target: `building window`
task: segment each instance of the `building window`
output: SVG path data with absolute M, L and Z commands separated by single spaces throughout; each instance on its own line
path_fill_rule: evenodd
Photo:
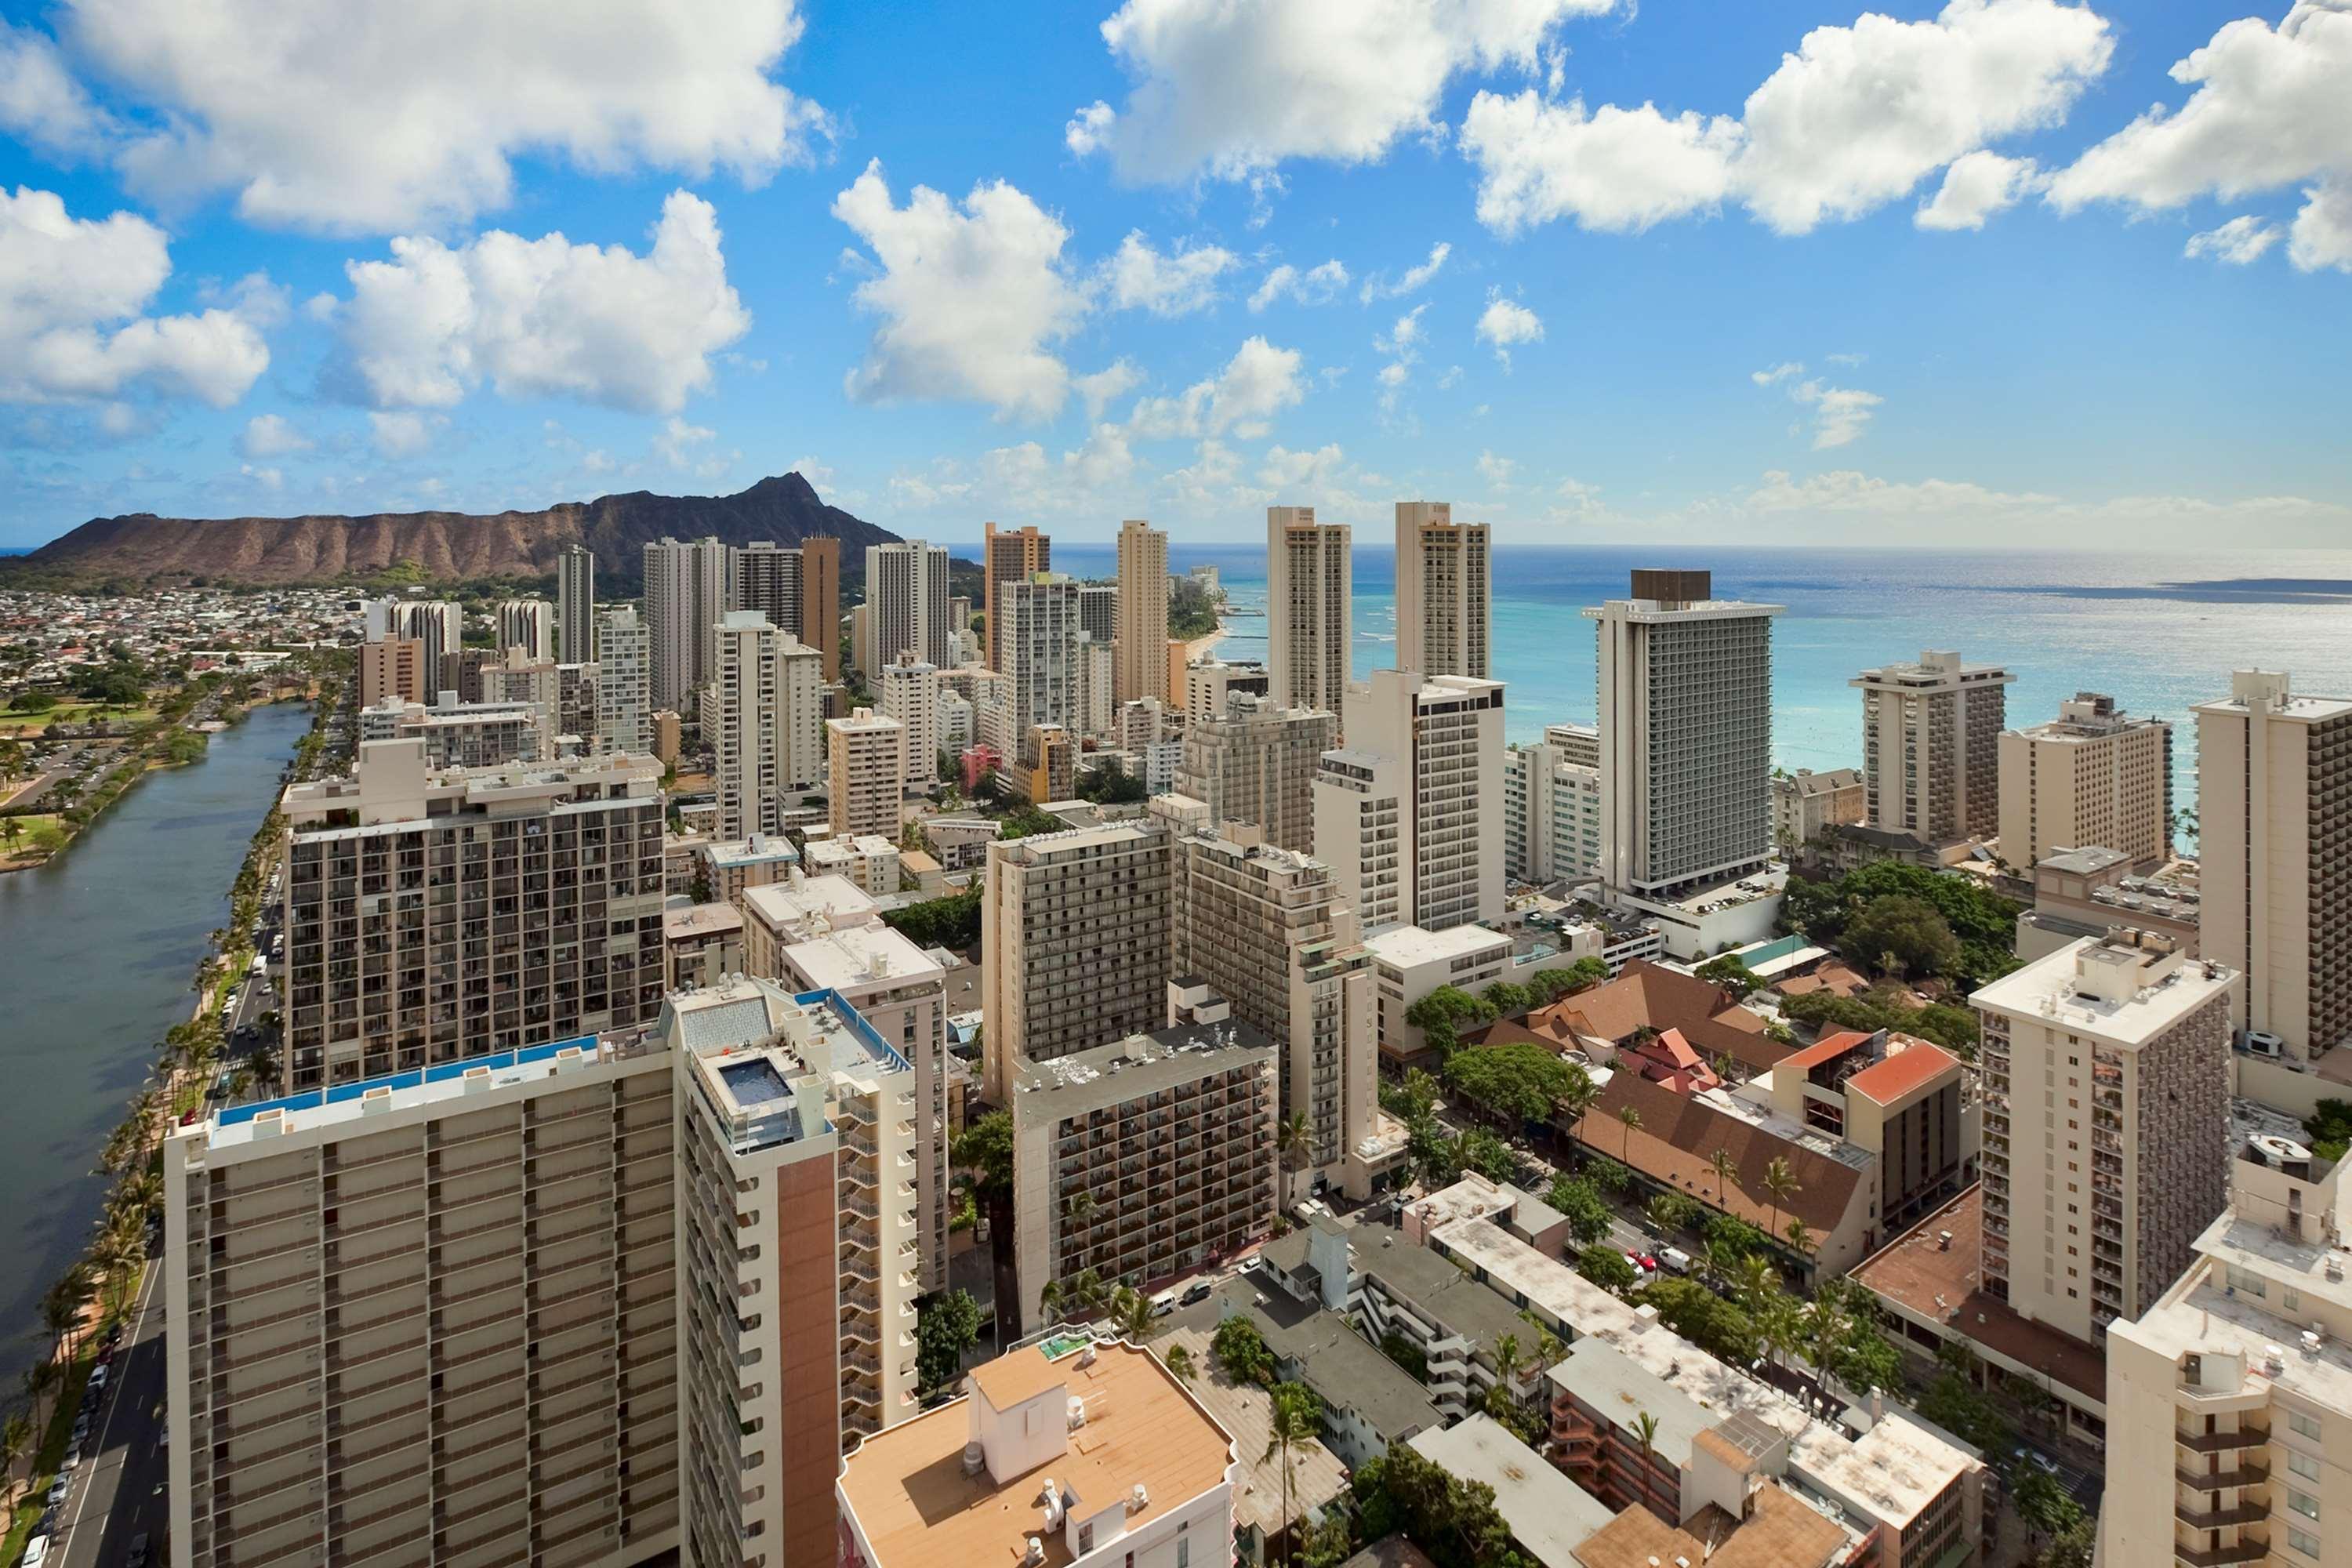
M 2316 1417 L 2298 1412 L 2289 1412 L 2288 1416 L 2289 1428 L 2299 1436 L 2316 1441 L 2322 1438 L 2321 1424 Z
M 2315 1481 L 2319 1480 L 2321 1476 L 2320 1461 L 2313 1457 L 2290 1450 L 2288 1457 L 2289 1468 L 2296 1476 Z
M 2300 1491 L 2290 1489 L 2288 1496 L 2288 1504 L 2292 1511 L 2315 1521 L 2319 1517 L 2319 1503 L 2316 1498 Z
M 2321 1547 L 2317 1538 L 2296 1529 L 2290 1528 L 2286 1533 L 2289 1546 L 2296 1552 L 2316 1560 L 2320 1556 Z
M 2267 1282 L 2263 1277 L 2230 1265 L 2226 1270 L 2226 1282 L 2231 1291 L 2260 1299 L 2266 1295 Z

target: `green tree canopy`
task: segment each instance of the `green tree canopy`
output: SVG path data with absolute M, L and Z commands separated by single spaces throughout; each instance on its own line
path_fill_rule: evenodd
M 1238 1314 L 1223 1319 L 1213 1336 L 1212 1351 L 1221 1366 L 1236 1381 L 1272 1384 L 1275 1373 L 1275 1358 L 1255 1321 L 1245 1315 Z
M 1946 920 L 1930 902 L 1912 896 L 1897 894 L 1879 898 L 1849 921 L 1838 945 L 1846 957 L 1877 969 L 1895 971 L 1912 978 L 1948 974 L 1958 966 L 1961 945 Z
M 1423 1030 L 1428 1047 L 1442 1053 L 1450 1053 L 1457 1047 L 1460 1031 L 1491 1021 L 1495 1015 L 1487 1005 L 1459 988 L 1449 984 L 1435 988 L 1405 1010 L 1406 1024 Z
M 1499 1045 L 1455 1049 L 1446 1059 L 1442 1072 L 1448 1086 L 1460 1099 L 1486 1115 L 1507 1124 L 1550 1121 L 1555 1102 L 1570 1093 L 1577 1080 L 1587 1079 L 1581 1068 L 1534 1041 L 1517 1041 Z
M 1640 1290 L 1639 1300 L 1657 1308 L 1661 1321 L 1680 1334 L 1726 1361 L 1743 1365 L 1756 1358 L 1758 1344 L 1756 1327 L 1743 1309 L 1694 1279 L 1680 1278 L 1656 1278 Z
M 982 922 L 981 889 L 977 880 L 965 890 L 884 912 L 884 921 L 920 947 L 940 946 L 956 951 L 966 951 L 980 941 Z
M 961 1372 L 962 1354 L 977 1344 L 982 1314 L 972 1296 L 959 1288 L 928 1297 L 919 1306 L 917 1334 L 919 1348 L 918 1368 L 919 1384 L 925 1390 L 935 1390 L 950 1384 Z
M 1577 1271 L 1589 1281 L 1604 1289 L 1622 1292 L 1632 1289 L 1638 1281 L 1639 1274 L 1633 1264 L 1612 1242 L 1599 1241 L 1584 1247 L 1580 1255 Z
M 1547 1195 L 1547 1203 L 1568 1221 L 1572 1235 L 1580 1245 L 1588 1245 L 1604 1238 L 1609 1233 L 1612 1212 L 1596 1184 L 1588 1178 L 1561 1175 L 1554 1177 Z
M 1740 958 L 1727 954 L 1710 960 L 1697 967 L 1695 972 L 1696 977 L 1721 986 L 1737 1000 L 1744 999 L 1762 986 L 1763 983 Z

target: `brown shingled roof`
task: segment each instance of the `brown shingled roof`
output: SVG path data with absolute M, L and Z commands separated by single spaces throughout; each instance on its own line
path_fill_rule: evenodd
M 1754 1072 L 1772 1068 L 1789 1050 L 1766 1036 L 1764 1019 L 1732 1002 L 1727 993 L 1712 983 L 1639 959 L 1627 964 L 1618 977 L 1529 1014 L 1524 1026 L 1537 1037 L 1565 1049 L 1580 1036 L 1618 1044 L 1643 1027 L 1676 1030 L 1708 1059 L 1722 1055 Z
M 1613 1074 L 1573 1134 L 1593 1151 L 1623 1162 L 1641 1173 L 1714 1205 L 1717 1181 L 1708 1163 L 1716 1149 L 1727 1150 L 1738 1164 L 1732 1184 L 1720 1205 L 1737 1217 L 1768 1228 L 1776 1214 L 1764 1192 L 1764 1172 L 1774 1158 L 1785 1159 L 1801 1188 L 1777 1214 L 1783 1226 L 1789 1217 L 1801 1218 L 1817 1236 L 1833 1232 L 1846 1213 L 1863 1173 L 1828 1156 L 1784 1140 L 1748 1121 L 1625 1071 Z M 1628 1132 L 1619 1115 L 1628 1105 L 1637 1111 L 1642 1126 Z

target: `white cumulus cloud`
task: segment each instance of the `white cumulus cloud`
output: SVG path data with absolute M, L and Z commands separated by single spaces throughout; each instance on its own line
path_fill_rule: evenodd
M 1121 358 L 1101 371 L 1072 378 L 1071 384 L 1085 404 L 1088 422 L 1094 422 L 1108 404 L 1123 396 L 1141 383 L 1141 374 L 1128 360 Z
M 238 451 L 245 458 L 258 460 L 276 458 L 312 449 L 314 442 L 290 422 L 280 415 L 266 414 L 251 418 L 238 438 Z
M 1181 316 L 1207 308 L 1217 300 L 1217 279 L 1240 263 L 1233 252 L 1215 246 L 1185 247 L 1164 256 L 1138 230 L 1129 232 L 1117 252 L 1103 265 L 1102 275 L 1113 309 L 1141 309 L 1162 318 Z
M 135 215 L 120 211 L 102 220 L 73 217 L 57 194 L 19 186 L 13 194 L 0 189 L 0 401 L 30 402 L 110 397 L 139 389 L 226 407 L 242 397 L 270 363 L 261 329 L 281 299 L 263 282 L 198 313 L 152 316 L 144 313 L 172 272 L 164 232 Z
M 1402 297 L 1416 291 L 1434 279 L 1446 264 L 1452 250 L 1450 241 L 1433 244 L 1425 261 L 1408 269 L 1392 280 L 1384 273 L 1376 273 L 1366 279 L 1360 292 L 1360 300 L 1367 305 L 1379 299 Z
M 0 128 L 55 155 L 69 158 L 90 155 L 102 151 L 113 131 L 111 121 L 95 104 L 67 67 L 51 39 L 33 29 L 14 27 L 0 20 Z
M 990 404 L 1001 417 L 1051 417 L 1064 404 L 1071 383 L 1067 366 L 1049 347 L 1072 332 L 1087 312 L 1089 300 L 1062 258 L 1068 230 L 1020 190 L 1003 182 L 977 184 L 961 205 L 937 191 L 918 184 L 903 207 L 896 204 L 877 160 L 835 199 L 831 210 L 871 248 L 880 270 L 859 284 L 853 297 L 878 321 L 865 361 L 845 378 L 853 399 L 959 399 Z
M 2203 46 L 2172 66 L 2170 76 L 2193 89 L 2176 111 L 2159 103 L 2053 176 L 2049 200 L 2066 213 L 2100 200 L 2125 203 L 2145 210 L 2170 210 L 2209 195 L 2229 201 L 2252 193 L 2302 185 L 2305 202 L 2290 231 L 2288 258 L 2299 268 L 2352 268 L 2352 6 L 2340 0 L 2296 0 L 2276 29 L 2253 16 L 2228 22 Z
M 410 411 L 372 411 L 369 416 L 373 444 L 379 454 L 388 458 L 402 459 L 421 455 L 430 448 L 435 433 L 446 421 Z
M 1297 351 L 1273 346 L 1262 335 L 1246 339 L 1227 364 L 1214 375 L 1192 384 L 1179 396 L 1149 398 L 1139 401 L 1129 421 L 1129 430 L 1139 437 L 1216 437 L 1230 432 L 1247 440 L 1263 436 L 1273 415 L 1303 400 L 1302 356 Z
M 1234 4 L 1230 0 L 1127 0 L 1102 26 L 1103 37 L 1134 84 L 1121 110 L 1099 101 L 1078 110 L 1065 133 L 1068 146 L 1082 155 L 1103 152 L 1125 180 L 1177 183 L 1201 174 L 1244 181 L 1296 156 L 1357 163 L 1380 160 L 1403 137 L 1436 135 L 1443 91 L 1459 74 L 1507 66 L 1537 69 L 1543 47 L 1564 18 L 1606 13 L 1613 0 L 1288 0 L 1280 4 Z
M 1507 368 L 1510 363 L 1510 347 L 1543 340 L 1544 326 L 1535 312 L 1495 290 L 1490 292 L 1489 302 L 1479 317 L 1475 331 L 1475 337 L 1492 345 L 1496 357 Z
M 2192 235 L 2184 246 L 2183 256 L 2192 259 L 2210 258 L 2227 264 L 2244 266 L 2261 258 L 2282 236 L 2280 229 L 2250 214 L 2234 218 L 2213 229 Z
M 1346 289 L 1350 279 L 1347 267 L 1335 258 L 1305 271 L 1289 263 L 1280 264 L 1267 272 L 1247 301 L 1249 310 L 1259 312 L 1286 296 L 1312 306 L 1328 303 Z
M 506 0 L 490 8 L 459 0 L 356 0 L 328 6 L 287 0 L 67 0 L 57 23 L 60 37 L 118 92 L 126 114 L 104 132 L 131 188 L 165 202 L 228 190 L 247 220 L 342 232 L 382 232 L 461 223 L 512 199 L 512 155 L 557 153 L 592 174 L 657 167 L 700 176 L 720 167 L 757 183 L 786 163 L 809 161 L 812 139 L 830 131 L 822 110 L 771 79 L 805 26 L 793 0 Z
M 1809 410 L 1813 423 L 1813 449 L 1827 449 L 1849 445 L 1858 438 L 1884 400 L 1879 395 L 1863 390 L 1832 386 L 1818 378 L 1805 378 L 1805 365 L 1800 362 L 1786 362 L 1750 374 L 1751 382 L 1761 388 L 1785 384 L 1790 400 Z M 1861 355 L 1830 355 L 1833 361 L 1859 363 Z
M 2113 48 L 2106 22 L 2084 7 L 2046 0 L 1951 0 L 1934 19 L 1908 22 L 1866 13 L 1852 25 L 1815 27 L 1746 100 L 1740 118 L 1607 105 L 1590 110 L 1580 99 L 1554 103 L 1531 88 L 1510 97 L 1481 90 L 1465 120 L 1460 143 L 1479 169 L 1478 216 L 1504 235 L 1564 217 L 1594 231 L 1633 232 L 1736 200 L 1776 233 L 1803 234 L 1827 221 L 1849 221 L 1905 195 L 1930 173 L 2002 138 L 2061 122 L 2084 87 L 2105 71 Z
M 642 412 L 672 413 L 712 380 L 711 355 L 746 332 L 751 321 L 728 280 L 715 211 L 708 202 L 681 190 L 667 197 L 646 253 L 572 242 L 557 232 L 535 240 L 491 230 L 455 248 L 425 236 L 393 239 L 391 260 L 347 263 L 352 295 L 339 313 L 343 353 L 367 400 L 380 407 L 452 405 L 483 382 L 505 396 L 562 395 Z
M 1913 220 L 1918 228 L 1941 231 L 1980 230 L 1990 215 L 2013 205 L 2036 184 L 2037 174 L 2034 159 L 2011 158 L 1984 150 L 1968 153 L 1950 164 L 1935 195 L 1919 206 Z

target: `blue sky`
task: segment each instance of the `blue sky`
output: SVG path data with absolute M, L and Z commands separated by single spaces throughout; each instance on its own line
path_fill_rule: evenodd
M 511 0 L 494 14 L 452 0 L 320 7 L 268 0 L 85 0 L 0 12 L 0 545 L 38 542 L 93 515 L 526 509 L 622 489 L 723 493 L 796 465 L 833 500 L 899 532 L 968 540 L 988 518 L 1097 541 L 1140 514 L 1200 542 L 1257 538 L 1276 499 L 1378 529 L 1393 498 L 1437 497 L 1530 543 L 1652 538 L 1938 544 L 2330 544 L 2352 540 L 2341 391 L 2352 339 L 2352 0 L 2097 8 L 2006 0 L 1886 7 L 1696 5 L 1677 0 L 1163 0 L 1019 6 Z

